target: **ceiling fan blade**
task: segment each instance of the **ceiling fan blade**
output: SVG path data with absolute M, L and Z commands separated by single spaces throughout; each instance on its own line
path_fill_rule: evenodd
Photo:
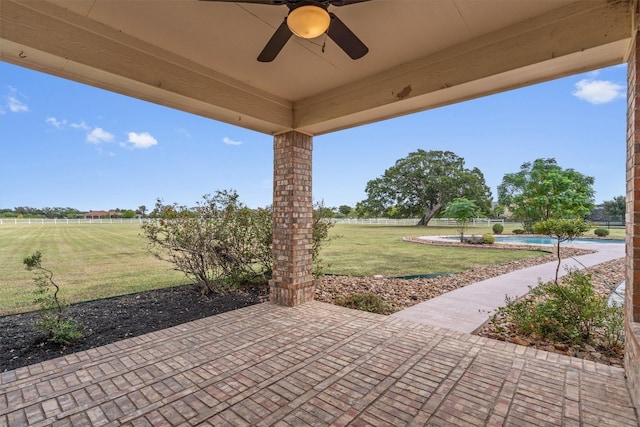
M 329 13 L 331 20 L 330 25 L 327 31 L 327 35 L 354 60 L 362 57 L 367 54 L 369 50 L 365 44 L 333 13 Z
M 330 4 L 334 6 L 343 6 L 364 2 L 370 0 L 330 0 Z
M 202 0 L 200 1 L 223 2 L 247 3 L 274 5 L 283 5 L 294 6 L 301 3 L 307 2 L 310 0 Z M 315 2 L 323 4 L 330 4 L 334 6 L 344 6 L 348 5 L 368 1 L 370 0 L 315 0 Z
M 260 62 L 269 62 L 273 61 L 292 35 L 293 35 L 286 22 L 286 17 L 283 22 L 276 30 L 260 54 L 257 59 Z
M 281 5 L 286 4 L 289 2 L 286 0 L 199 0 L 201 1 L 222 2 L 245 3 L 261 4 L 272 5 Z

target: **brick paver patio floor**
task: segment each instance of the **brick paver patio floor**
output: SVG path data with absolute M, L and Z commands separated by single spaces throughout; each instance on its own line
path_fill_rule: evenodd
M 219 315 L 46 362 L 0 374 L 0 426 L 97 426 L 101 425 L 120 426 L 223 426 L 416 425 L 478 426 L 489 425 L 575 425 L 638 426 L 622 369 L 398 319 L 313 302 L 293 309 L 266 303 Z

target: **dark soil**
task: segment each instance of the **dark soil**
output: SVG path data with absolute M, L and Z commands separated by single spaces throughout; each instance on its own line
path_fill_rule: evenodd
M 185 285 L 75 304 L 68 307 L 67 314 L 83 323 L 83 337 L 71 345 L 63 346 L 48 342 L 44 333 L 33 325 L 39 320 L 39 314 L 35 312 L 0 317 L 0 372 L 14 369 L 80 351 L 108 344 L 119 340 L 136 336 L 255 304 L 265 300 L 264 292 L 254 289 L 248 290 L 235 294 L 203 296 L 196 285 Z

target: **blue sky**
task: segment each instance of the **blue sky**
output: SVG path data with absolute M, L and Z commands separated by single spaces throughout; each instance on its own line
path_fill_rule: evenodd
M 31 207 L 73 207 L 81 210 L 134 209 L 143 204 L 151 209 L 158 197 L 169 203 L 193 205 L 205 194 L 224 189 L 236 189 L 244 203 L 253 208 L 272 203 L 272 137 L 15 66 L 0 62 L 0 208 Z M 496 188 L 506 173 L 517 172 L 522 163 L 540 158 L 554 157 L 563 168 L 571 168 L 595 178 L 596 203 L 625 194 L 626 67 L 622 65 L 557 80 L 433 110 L 321 136 L 314 137 L 313 200 L 324 200 L 326 206 L 354 205 L 365 198 L 366 182 L 379 176 L 397 160 L 418 149 L 451 151 L 465 159 L 467 168 L 479 167 L 497 200 Z

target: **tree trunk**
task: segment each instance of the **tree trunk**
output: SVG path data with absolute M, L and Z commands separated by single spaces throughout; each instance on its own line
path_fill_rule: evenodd
M 443 205 L 439 202 L 434 207 L 430 209 L 427 207 L 424 208 L 426 214 L 422 217 L 417 225 L 420 226 L 427 226 L 428 222 L 440 211 Z
M 558 284 L 558 280 L 559 272 L 561 264 L 561 251 L 560 253 L 561 247 L 561 242 L 560 237 L 557 237 L 557 248 L 556 246 L 558 262 L 556 268 L 554 281 L 556 285 Z

